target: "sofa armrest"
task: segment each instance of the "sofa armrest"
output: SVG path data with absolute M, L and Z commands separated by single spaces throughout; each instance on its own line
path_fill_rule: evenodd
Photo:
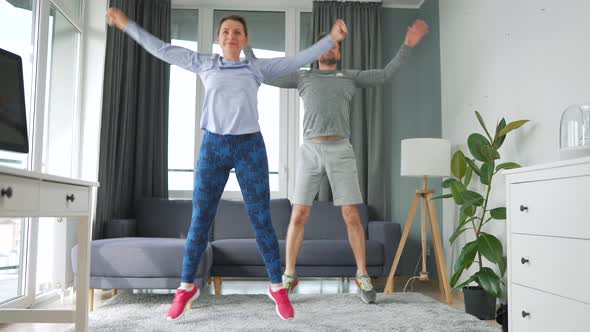
M 384 245 L 384 264 L 382 274 L 382 276 L 386 276 L 389 274 L 401 237 L 401 227 L 398 223 L 386 221 L 370 221 L 368 224 L 368 239 L 376 241 Z M 397 270 L 395 275 L 398 275 Z
M 104 230 L 104 238 L 113 238 L 132 237 L 136 236 L 136 219 L 113 219 L 105 223 Z

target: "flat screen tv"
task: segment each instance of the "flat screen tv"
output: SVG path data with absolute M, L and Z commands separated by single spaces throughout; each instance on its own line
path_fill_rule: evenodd
M 0 48 L 0 150 L 4 150 L 23 153 L 29 153 L 29 148 L 27 130 L 26 110 L 24 90 L 22 61 L 20 56 L 7 51 Z

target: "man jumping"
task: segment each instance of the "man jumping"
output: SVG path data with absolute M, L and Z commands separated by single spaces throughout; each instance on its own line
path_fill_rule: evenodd
M 428 26 L 423 20 L 416 20 L 407 30 L 404 43 L 395 56 L 384 69 L 366 70 L 336 70 L 341 57 L 339 42 L 330 50 L 319 58 L 319 70 L 299 71 L 264 83 L 282 88 L 297 88 L 304 104 L 305 111 L 303 123 L 303 131 L 304 141 L 300 148 L 292 212 L 286 240 L 286 267 L 283 277 L 283 284 L 291 291 L 298 283 L 295 267 L 297 257 L 303 241 L 305 225 L 309 217 L 313 200 L 318 192 L 323 178 L 327 176 L 333 192 L 334 205 L 342 207 L 342 214 L 347 227 L 349 241 L 353 251 L 357 267 L 355 281 L 361 291 L 361 300 L 366 303 L 374 303 L 376 294 L 366 268 L 366 257 L 365 236 L 357 205 L 363 203 L 357 173 L 356 160 L 353 149 L 349 141 L 350 133 L 350 105 L 357 88 L 361 88 L 382 85 L 392 78 L 409 56 L 413 47 L 417 45 L 428 32 Z M 256 59 L 251 48 L 247 46 L 244 50 L 247 58 Z

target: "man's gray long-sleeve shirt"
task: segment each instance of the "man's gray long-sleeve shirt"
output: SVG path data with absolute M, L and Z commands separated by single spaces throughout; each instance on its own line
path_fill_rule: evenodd
M 357 88 L 369 87 L 383 84 L 392 78 L 411 54 L 411 48 L 403 44 L 396 55 L 383 69 L 330 71 L 322 70 L 300 70 L 273 80 L 265 80 L 263 83 L 282 88 L 297 88 L 299 94 L 303 101 L 305 110 L 303 125 L 303 137 L 307 139 L 320 136 L 335 136 L 350 137 L 350 118 L 351 102 Z M 250 47 L 245 47 L 244 52 L 247 58 L 254 59 L 255 57 Z

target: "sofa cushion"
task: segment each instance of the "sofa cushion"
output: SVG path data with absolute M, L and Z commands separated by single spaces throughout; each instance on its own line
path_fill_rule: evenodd
M 353 253 L 348 240 L 304 240 L 303 245 L 299 253 L 297 261 L 297 265 L 330 266 L 352 266 L 356 265 Z M 383 265 L 383 245 L 377 241 L 366 240 L 366 262 L 367 266 L 374 266 Z
M 324 202 L 314 201 L 312 207 L 310 215 L 305 227 L 305 240 L 347 240 L 348 237 L 346 225 L 342 216 L 341 207 L 337 206 L 334 206 L 332 202 Z M 365 238 L 367 233 L 368 213 L 366 205 L 358 205 L 362 224 L 365 231 Z
M 255 239 L 227 239 L 223 240 L 216 240 L 211 243 L 213 250 L 213 260 L 215 265 L 264 265 L 262 258 L 257 246 Z M 285 265 L 285 240 L 279 240 L 279 248 L 281 264 Z
M 100 276 L 107 277 L 180 277 L 184 252 L 185 240 L 181 239 L 159 238 L 118 238 L 92 241 L 91 248 L 91 276 L 96 277 Z M 197 275 L 209 269 L 212 261 L 207 258 L 212 248 L 208 246 L 207 251 L 204 253 L 197 271 Z
M 348 240 L 304 240 L 297 261 L 297 265 L 355 266 L 356 264 L 352 250 Z M 254 239 L 227 239 L 225 240 L 217 240 L 212 242 L 214 265 L 262 265 L 264 264 Z M 383 245 L 375 241 L 368 240 L 366 243 L 367 263 L 368 266 L 378 266 L 383 264 Z M 285 240 L 279 240 L 279 247 L 281 259 L 281 264 L 285 265 Z
M 192 211 L 192 202 L 189 200 L 175 200 L 153 198 L 149 199 L 142 199 L 137 201 L 135 206 L 137 237 L 155 237 L 168 238 L 185 239 L 191 223 Z
M 238 201 L 221 200 L 217 210 L 215 221 L 213 227 L 213 240 L 234 239 L 254 239 L 254 233 L 247 212 L 244 202 Z M 273 225 L 278 239 L 285 239 L 291 212 L 291 205 L 288 199 L 273 199 L 270 204 L 271 206 L 271 216 Z

